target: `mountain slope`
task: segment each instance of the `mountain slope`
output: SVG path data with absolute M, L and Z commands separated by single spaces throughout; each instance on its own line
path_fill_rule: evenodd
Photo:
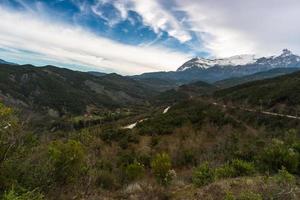
M 199 81 L 197 82 L 196 82 L 180 86 L 174 89 L 169 90 L 161 93 L 157 96 L 154 98 L 153 102 L 156 104 L 168 104 L 168 105 L 173 103 L 189 99 L 193 97 L 198 97 L 212 94 L 217 88 L 213 85 L 207 83 L 205 82 Z
M 51 109 L 61 114 L 82 114 L 93 108 L 114 108 L 144 103 L 148 97 L 156 94 L 156 92 L 140 83 L 127 77 L 123 77 L 115 74 L 111 74 L 100 77 L 93 76 L 87 73 L 68 70 L 51 66 L 41 67 L 35 67 L 30 65 L 16 66 L 2 64 L 0 67 L 0 97 L 10 104 L 14 104 L 31 109 L 35 111 L 42 111 L 46 112 Z
M 230 88 L 218 91 L 214 94 L 217 98 L 227 102 L 230 101 L 239 106 L 244 105 L 257 106 L 261 107 L 261 106 L 265 109 L 275 110 L 279 112 L 290 113 L 296 114 L 296 112 L 299 108 L 300 104 L 300 72 L 296 72 L 291 74 L 269 79 L 257 81 L 252 82 L 240 85 Z
M 277 69 L 272 69 L 268 71 L 261 72 L 246 76 L 237 78 L 232 78 L 219 81 L 215 82 L 214 85 L 221 88 L 227 88 L 242 84 L 253 81 L 266 79 L 284 75 L 292 73 L 300 70 L 300 68 L 275 68 Z

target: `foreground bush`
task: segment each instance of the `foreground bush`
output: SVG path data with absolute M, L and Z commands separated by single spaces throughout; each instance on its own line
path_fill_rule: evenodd
M 69 140 L 68 142 L 64 143 L 60 141 L 56 142 L 53 142 L 49 147 L 49 154 L 50 160 L 53 166 L 53 172 L 56 182 L 59 183 L 64 184 L 76 181 L 80 174 L 82 174 L 85 169 L 85 155 L 83 147 L 81 143 L 73 140 Z
M 287 169 L 287 171 L 288 171 L 292 173 L 296 173 L 299 163 L 299 153 L 292 148 L 290 147 L 282 141 L 278 140 L 273 140 L 271 144 L 265 148 L 261 155 L 259 156 L 259 160 L 260 166 L 263 170 L 268 171 L 275 173 L 283 167 Z
M 215 177 L 215 171 L 211 168 L 209 166 L 207 162 L 201 165 L 193 171 L 193 175 L 192 180 L 194 185 L 198 186 L 198 187 L 206 185 L 214 181 Z
M 2 199 L 3 200 L 44 200 L 44 196 L 40 193 L 38 191 L 32 190 L 34 191 L 29 191 L 17 192 L 13 189 L 9 190 L 11 191 L 5 192 L 5 193 Z
M 174 175 L 174 173 L 171 169 L 172 166 L 171 161 L 171 160 L 168 154 L 164 153 L 160 154 L 157 154 L 151 162 L 151 167 L 154 175 L 158 183 L 162 185 L 168 185 L 171 181 Z
M 255 167 L 253 163 L 237 159 L 236 159 L 232 161 L 231 162 L 224 165 L 223 166 L 216 169 L 216 176 L 219 178 L 232 178 L 242 176 L 246 176 L 253 175 L 255 172 Z

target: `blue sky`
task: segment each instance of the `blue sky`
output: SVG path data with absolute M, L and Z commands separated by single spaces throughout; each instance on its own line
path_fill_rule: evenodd
M 51 64 L 83 71 L 94 70 L 106 72 L 115 72 L 123 74 L 135 74 L 153 71 L 176 70 L 182 63 L 195 56 L 208 57 L 225 57 L 240 54 L 260 54 L 265 55 L 274 54 L 284 48 L 289 48 L 300 53 L 299 37 L 300 29 L 296 24 L 299 17 L 300 2 L 296 0 L 281 1 L 277 0 L 254 1 L 226 0 L 219 1 L 203 0 L 68 0 L 0 0 L 0 58 L 19 63 L 31 63 L 37 65 Z

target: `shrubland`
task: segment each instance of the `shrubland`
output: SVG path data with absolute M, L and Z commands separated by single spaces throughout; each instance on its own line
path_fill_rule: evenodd
M 252 199 L 299 199 L 300 144 L 299 129 L 293 129 L 299 126 L 299 121 L 290 119 L 288 123 L 284 124 L 285 119 L 269 116 L 258 116 L 240 111 L 234 111 L 219 107 L 202 100 L 186 100 L 171 107 L 168 113 L 163 114 L 157 113 L 140 123 L 133 129 L 125 129 L 117 122 L 92 126 L 78 130 L 46 132 L 41 133 L 34 131 L 19 120 L 18 115 L 13 109 L 0 105 L 0 144 L 0 188 L 1 198 L 5 200 L 78 199 L 211 199 Z

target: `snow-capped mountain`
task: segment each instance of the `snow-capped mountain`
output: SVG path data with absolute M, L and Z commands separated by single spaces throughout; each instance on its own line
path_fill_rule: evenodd
M 291 70 L 284 70 L 287 71 L 294 71 L 298 69 L 300 70 L 300 56 L 293 54 L 290 50 L 284 49 L 282 53 L 278 56 L 264 57 L 258 58 L 253 55 L 246 55 L 234 56 L 229 58 L 217 59 L 213 59 L 195 58 L 190 60 L 184 64 L 176 71 L 166 72 L 162 72 L 146 73 L 138 76 L 139 79 L 152 78 L 171 80 L 175 81 L 181 84 L 193 82 L 198 81 L 203 81 L 211 83 L 222 80 L 232 78 L 236 78 L 246 76 L 257 73 L 281 68 L 288 68 Z
M 300 67 L 300 57 L 294 54 L 289 50 L 288 49 L 284 49 L 281 55 L 277 56 L 266 57 L 258 58 L 254 55 L 240 55 L 227 58 L 219 59 L 206 59 L 197 57 L 192 59 L 185 63 L 180 67 L 179 67 L 177 71 L 183 71 L 188 70 L 193 68 L 206 69 L 214 67 L 236 67 L 241 66 L 258 65 L 257 67 L 261 66 L 265 68 L 266 67 L 271 68 L 269 69 L 275 68 L 298 67 Z
M 241 55 L 233 56 L 228 58 L 216 59 L 208 59 L 197 57 L 190 60 L 183 64 L 177 71 L 183 71 L 191 68 L 192 67 L 196 67 L 201 69 L 205 69 L 216 66 L 233 66 L 244 65 L 254 63 L 258 60 L 257 59 L 255 55 L 251 55 L 245 54 L 246 55 Z

